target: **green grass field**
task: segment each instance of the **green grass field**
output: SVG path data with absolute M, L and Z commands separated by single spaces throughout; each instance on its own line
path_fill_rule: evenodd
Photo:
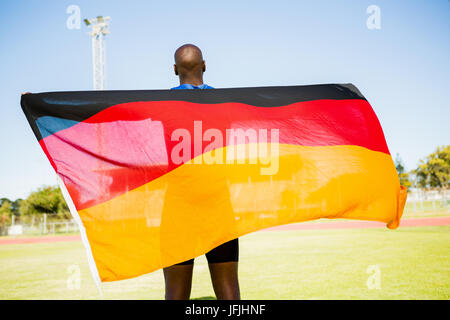
M 258 232 L 240 238 L 240 259 L 239 272 L 242 299 L 450 299 L 450 226 L 436 227 L 422 227 L 400 228 L 396 230 L 376 229 L 314 230 Z M 89 271 L 83 245 L 77 242 L 0 245 L 0 299 L 98 299 L 99 295 Z M 164 295 L 163 274 L 159 271 L 130 280 L 102 284 L 104 299 L 162 299 Z M 196 259 L 191 299 L 209 299 L 214 298 L 206 260 L 204 256 Z M 79 289 L 68 287 L 69 270 L 72 265 L 78 265 L 81 272 L 81 284 Z M 374 275 L 367 272 L 370 265 L 379 269 L 380 289 L 369 288 L 366 281 Z

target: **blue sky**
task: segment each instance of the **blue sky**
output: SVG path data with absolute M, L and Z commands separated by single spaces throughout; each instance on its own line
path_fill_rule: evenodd
M 450 4 L 448 0 L 419 1 L 351 1 L 343 0 L 313 1 L 233 1 L 91 1 L 9 1 L 0 1 L 0 95 L 0 197 L 16 198 L 24 197 L 41 185 L 56 184 L 55 174 L 35 139 L 20 107 L 20 93 L 24 91 L 38 92 L 49 91 L 92 90 L 92 63 L 91 40 L 83 23 L 80 30 L 66 28 L 68 5 L 79 5 L 82 19 L 100 15 L 111 16 L 111 34 L 106 38 L 107 54 L 107 89 L 166 89 L 179 84 L 172 70 L 174 49 L 185 43 L 193 43 L 202 48 L 207 65 L 204 82 L 218 88 L 231 87 L 314 84 L 319 83 L 354 83 L 370 102 L 381 122 L 391 154 L 400 154 L 408 169 L 414 169 L 419 161 L 438 146 L 450 143 Z M 381 30 L 369 30 L 365 24 L 369 16 L 365 11 L 369 5 L 378 5 L 381 13 Z

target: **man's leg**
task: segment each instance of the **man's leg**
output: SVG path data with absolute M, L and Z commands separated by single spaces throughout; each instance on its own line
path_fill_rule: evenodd
M 218 300 L 240 300 L 240 292 L 238 280 L 238 262 L 239 250 L 238 239 L 234 239 L 221 245 L 206 253 L 206 257 L 208 261 L 211 278 L 215 293 Z
M 191 291 L 192 281 L 193 268 L 194 264 L 192 259 L 183 263 L 164 268 L 163 270 L 165 281 L 165 300 L 189 300 Z
M 209 268 L 214 291 L 218 300 L 240 300 L 240 292 L 238 278 L 238 262 L 221 262 L 219 263 L 209 263 Z

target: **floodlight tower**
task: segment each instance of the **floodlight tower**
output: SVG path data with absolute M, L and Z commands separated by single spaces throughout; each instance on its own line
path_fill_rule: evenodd
M 88 33 L 92 38 L 93 62 L 93 76 L 94 90 L 104 90 L 106 81 L 105 67 L 106 63 L 105 59 L 106 53 L 105 55 L 106 50 L 105 45 L 104 36 L 110 33 L 109 30 L 109 23 L 111 19 L 110 17 L 97 16 L 96 18 L 88 19 L 84 19 L 85 24 L 93 30 Z

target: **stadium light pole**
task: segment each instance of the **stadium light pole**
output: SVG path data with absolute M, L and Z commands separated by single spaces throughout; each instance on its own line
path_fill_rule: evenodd
M 88 33 L 92 39 L 93 65 L 93 78 L 94 90 L 104 90 L 106 86 L 106 71 L 105 73 L 106 61 L 105 59 L 106 55 L 106 51 L 104 37 L 108 34 L 110 34 L 109 29 L 109 23 L 111 19 L 110 17 L 97 16 L 96 18 L 88 19 L 84 19 L 85 25 L 91 28 L 91 32 Z
M 97 16 L 96 18 L 88 19 L 84 19 L 85 25 L 92 29 L 88 34 L 92 37 L 93 67 L 93 76 L 94 90 L 104 90 L 106 87 L 106 74 L 105 69 L 106 63 L 105 56 L 106 58 L 106 53 L 104 37 L 108 34 L 110 34 L 109 29 L 109 23 L 112 19 L 109 17 Z M 102 154 L 102 150 L 105 146 L 103 138 L 103 127 L 101 123 L 96 125 L 96 135 L 97 149 L 99 154 Z M 105 170 L 105 166 L 99 157 L 97 168 L 98 172 Z M 106 177 L 101 173 L 98 177 L 100 185 L 104 185 Z

